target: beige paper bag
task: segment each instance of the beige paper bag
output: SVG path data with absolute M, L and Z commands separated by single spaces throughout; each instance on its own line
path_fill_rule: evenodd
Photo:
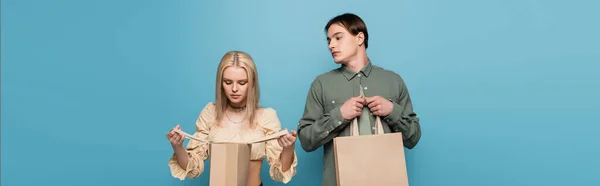
M 250 141 L 230 141 L 222 142 L 202 140 L 180 130 L 177 130 L 177 132 L 189 139 L 200 141 L 209 144 L 210 173 L 209 184 L 211 186 L 246 186 L 248 177 L 248 172 L 251 153 L 251 145 L 254 144 L 276 139 L 289 133 L 286 129 L 262 138 Z
M 248 171 L 250 159 L 251 144 L 230 143 L 211 143 L 209 148 L 210 154 L 210 186 L 245 186 L 248 178 Z
M 408 178 L 404 153 L 403 138 L 401 133 L 392 133 L 384 134 L 381 124 L 380 118 L 376 116 L 376 124 L 377 132 L 373 135 L 365 135 L 359 136 L 357 118 L 351 124 L 351 136 L 338 137 L 334 138 L 334 153 L 336 169 L 337 186 L 408 186 Z

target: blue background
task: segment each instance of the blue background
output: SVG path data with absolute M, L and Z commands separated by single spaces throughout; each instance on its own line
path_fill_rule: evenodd
M 203 106 L 214 99 L 214 82 L 217 65 L 223 54 L 230 50 L 242 50 L 252 54 L 258 66 L 263 106 L 275 108 L 284 127 L 294 129 L 303 111 L 305 98 L 311 81 L 319 74 L 336 67 L 328 52 L 323 27 L 331 17 L 346 12 L 356 13 L 366 21 L 371 38 L 368 53 L 374 64 L 397 72 L 404 78 L 411 93 L 415 111 L 420 115 L 423 135 L 416 149 L 406 151 L 411 186 L 600 185 L 600 141 L 597 137 L 600 87 L 600 46 L 599 1 L 517 0 L 442 0 L 369 2 L 365 1 L 144 1 L 3 0 L 1 6 L 1 95 L 1 184 L 7 186 L 64 185 L 207 185 L 208 172 L 197 179 L 181 181 L 170 176 L 167 161 L 173 151 L 164 135 L 178 122 L 187 131 L 193 131 L 195 120 Z M 322 149 L 312 153 L 305 153 L 297 142 L 299 162 L 298 172 L 289 185 L 317 185 L 321 183 Z M 263 166 L 263 181 L 268 185 L 277 185 L 268 177 L 267 166 Z

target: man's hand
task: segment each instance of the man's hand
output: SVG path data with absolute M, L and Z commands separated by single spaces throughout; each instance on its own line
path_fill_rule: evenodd
M 392 102 L 382 97 L 378 96 L 375 96 L 371 97 L 367 97 L 366 99 L 366 103 L 373 114 L 379 116 L 383 117 L 388 115 L 392 112 L 393 106 L 394 106 Z
M 340 108 L 340 109 L 343 119 L 348 120 L 354 119 L 356 117 L 361 115 L 362 109 L 365 103 L 365 98 L 361 96 L 356 96 L 358 97 L 353 97 L 347 100 Z

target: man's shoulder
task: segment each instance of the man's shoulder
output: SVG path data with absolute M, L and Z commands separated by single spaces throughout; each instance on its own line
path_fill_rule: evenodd
M 400 75 L 394 71 L 389 69 L 384 68 L 384 67 L 373 65 L 373 67 L 372 71 L 373 71 L 379 75 L 383 76 L 386 78 L 388 78 L 402 81 L 402 79 Z
M 338 67 L 339 68 L 332 69 L 326 72 L 319 74 L 316 79 L 324 79 L 331 78 L 335 76 L 340 74 L 340 68 Z
M 340 68 L 336 68 L 320 74 L 316 76 L 314 80 L 313 79 L 313 84 L 318 83 L 322 83 L 320 82 L 326 81 L 335 77 L 340 74 Z

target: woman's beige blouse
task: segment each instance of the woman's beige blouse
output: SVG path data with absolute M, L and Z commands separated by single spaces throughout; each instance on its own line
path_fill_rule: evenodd
M 281 130 L 281 126 L 275 110 L 271 108 L 263 108 L 258 110 L 257 115 L 258 126 L 254 130 L 238 132 L 227 131 L 227 128 L 220 128 L 215 122 L 216 115 L 214 103 L 208 103 L 201 112 L 196 122 L 196 131 L 194 135 L 196 137 L 213 141 L 248 141 L 264 137 L 277 132 Z M 262 160 L 266 155 L 268 164 L 270 165 L 270 175 L 273 180 L 285 183 L 288 183 L 296 173 L 297 159 L 296 153 L 294 153 L 294 158 L 290 169 L 285 172 L 282 171 L 282 163 L 280 159 L 280 155 L 282 151 L 282 147 L 278 144 L 277 140 L 271 140 L 261 143 L 253 144 L 251 152 L 251 160 Z M 204 170 L 204 160 L 206 160 L 209 153 L 207 144 L 194 140 L 190 140 L 186 147 L 188 154 L 188 163 L 186 169 L 182 169 L 178 163 L 174 153 L 168 162 L 172 175 L 176 178 L 183 180 L 187 177 L 192 178 L 198 177 Z

